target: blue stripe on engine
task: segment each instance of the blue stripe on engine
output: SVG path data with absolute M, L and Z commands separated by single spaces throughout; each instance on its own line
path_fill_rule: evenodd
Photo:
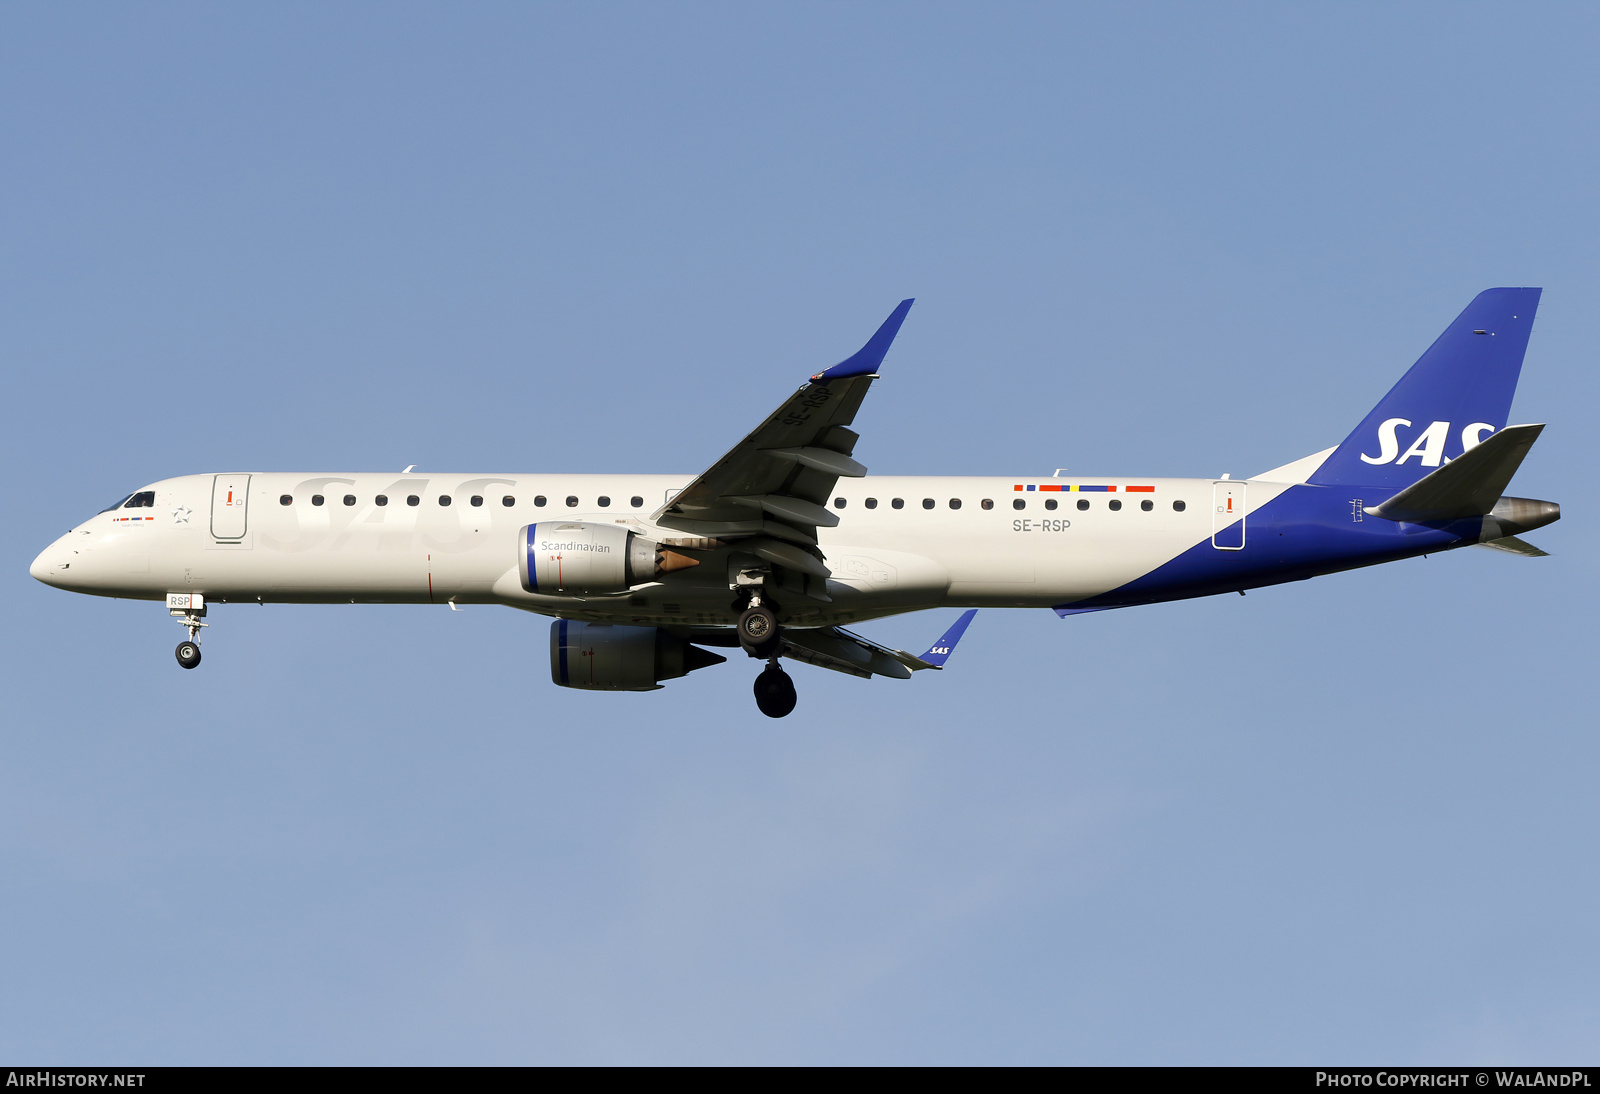
M 527 533 L 526 550 L 526 569 L 528 577 L 527 587 L 530 592 L 538 593 L 538 585 L 534 546 L 537 538 L 537 531 L 538 523 L 528 525 Z

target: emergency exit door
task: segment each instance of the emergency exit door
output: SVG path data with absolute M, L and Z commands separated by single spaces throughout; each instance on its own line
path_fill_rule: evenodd
M 244 474 L 215 475 L 212 501 L 210 526 L 213 537 L 218 540 L 237 541 L 243 539 L 247 530 L 247 506 L 250 475 Z
M 1222 550 L 1239 550 L 1245 546 L 1245 506 L 1246 484 L 1242 481 L 1214 481 L 1213 490 L 1213 547 Z

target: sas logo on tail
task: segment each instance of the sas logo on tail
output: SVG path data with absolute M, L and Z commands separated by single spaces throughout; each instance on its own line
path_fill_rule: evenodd
M 1360 453 L 1361 460 L 1372 465 L 1394 464 L 1399 467 L 1413 457 L 1418 457 L 1421 466 L 1438 468 L 1444 460 L 1444 450 L 1452 427 L 1450 422 L 1434 421 L 1416 437 L 1404 453 L 1400 453 L 1401 441 L 1397 434 L 1398 427 L 1412 427 L 1412 421 L 1401 418 L 1388 418 L 1378 427 L 1379 455 L 1375 456 Z M 1495 431 L 1495 427 L 1489 423 L 1477 422 L 1465 426 L 1460 433 L 1462 452 L 1468 450 L 1480 443 L 1486 435 Z

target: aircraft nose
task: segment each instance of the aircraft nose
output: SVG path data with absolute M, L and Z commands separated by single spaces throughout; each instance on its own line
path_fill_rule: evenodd
M 33 561 L 30 567 L 30 576 L 43 583 L 54 586 L 58 585 L 62 577 L 64 556 L 66 553 L 61 542 L 57 541 L 38 555 Z

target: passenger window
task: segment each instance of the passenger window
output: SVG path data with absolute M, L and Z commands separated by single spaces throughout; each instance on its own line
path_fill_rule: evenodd
M 540 495 L 535 497 L 534 504 L 537 507 L 543 507 L 547 504 L 547 500 L 545 496 Z
M 1186 508 L 1186 503 L 1181 500 L 1175 500 L 1173 503 L 1173 509 L 1177 512 L 1184 512 Z
M 837 509 L 842 509 L 846 507 L 847 499 L 840 497 L 836 497 L 834 500 L 834 507 Z
M 890 505 L 896 510 L 903 509 L 904 505 L 904 499 L 900 498 L 893 498 Z
M 597 503 L 598 507 L 603 508 L 609 507 L 611 500 L 609 496 L 598 496 Z
M 922 502 L 922 507 L 926 510 L 932 510 L 935 506 L 935 501 L 931 498 L 925 498 Z
M 375 496 L 374 501 L 377 506 L 384 507 L 388 505 L 388 497 L 382 494 Z
M 348 507 L 356 505 L 356 497 L 352 495 L 345 495 L 342 500 L 344 505 Z
M 1016 510 L 1021 510 L 1025 509 L 1026 503 L 1024 499 L 1020 498 L 1013 499 L 1013 508 Z
M 1113 511 L 1120 511 L 1122 507 L 1122 502 L 1118 499 L 1113 499 L 1108 502 L 1108 508 Z
M 869 497 L 864 500 L 864 506 L 868 509 L 874 509 L 877 507 L 878 503 L 877 499 Z
M 566 503 L 567 507 L 577 507 L 579 500 L 577 496 L 568 496 L 566 499 Z
M 953 498 L 949 500 L 949 507 L 953 510 L 959 510 L 963 504 L 960 499 Z
M 313 506 L 322 506 L 324 503 L 324 496 L 319 494 L 314 494 L 311 499 Z
M 502 503 L 504 507 L 512 507 L 515 503 L 515 497 L 507 495 L 502 498 Z
M 643 503 L 643 498 L 640 496 L 633 496 L 630 500 L 631 507 L 636 508 L 642 507 Z
M 449 507 L 452 503 L 452 498 L 449 494 L 439 495 L 438 503 L 442 507 Z
M 981 508 L 986 511 L 994 509 L 994 503 L 993 499 L 983 499 L 980 504 Z
M 1077 510 L 1086 511 L 1090 508 L 1090 503 L 1088 499 L 1079 499 L 1076 503 Z
M 1052 511 L 1057 509 L 1058 505 L 1057 499 L 1051 498 L 1045 500 L 1044 505 L 1045 509 Z
M 285 494 L 280 496 L 280 505 L 284 506 L 288 506 L 292 505 L 293 499 L 292 495 Z
M 1149 500 L 1142 500 L 1140 506 L 1142 511 L 1149 512 L 1153 510 L 1154 506 L 1153 501 Z
M 130 508 L 153 507 L 155 503 L 153 490 L 132 494 L 123 507 Z
M 483 497 L 479 495 L 474 495 L 470 497 L 470 504 L 474 507 L 481 507 L 483 503 Z
M 416 495 L 408 495 L 407 500 L 407 505 L 414 507 L 420 504 L 420 498 Z

